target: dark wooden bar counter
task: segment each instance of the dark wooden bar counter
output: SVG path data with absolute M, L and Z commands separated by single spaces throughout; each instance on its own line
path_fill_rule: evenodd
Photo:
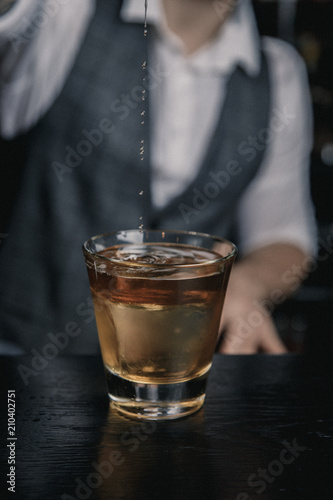
M 219 500 L 278 499 L 303 500 L 326 500 L 333 498 L 333 377 L 330 367 L 313 367 L 299 355 L 290 354 L 279 356 L 266 355 L 244 356 L 215 356 L 204 407 L 197 413 L 184 419 L 160 422 L 131 420 L 119 415 L 109 405 L 100 357 L 59 357 L 48 361 L 47 365 L 24 380 L 19 372 L 19 366 L 32 367 L 32 357 L 0 357 L 1 397 L 1 499 L 9 498 L 33 500 L 74 499 L 171 500 L 186 499 Z M 15 437 L 8 436 L 7 391 L 15 391 Z M 9 457 L 15 458 L 15 493 L 8 491 Z

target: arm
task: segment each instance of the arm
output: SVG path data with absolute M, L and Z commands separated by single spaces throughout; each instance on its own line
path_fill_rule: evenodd
M 274 307 L 281 303 L 294 292 L 308 273 L 308 269 L 313 262 L 316 249 L 316 227 L 310 192 L 309 159 L 312 142 L 312 117 L 304 67 L 293 50 L 281 42 L 269 46 L 272 76 L 271 80 L 276 82 L 272 97 L 271 141 L 266 145 L 267 150 L 259 174 L 249 187 L 240 202 L 238 214 L 238 227 L 240 239 L 240 258 L 232 271 L 224 309 L 222 315 L 221 330 L 226 333 L 220 347 L 220 352 L 229 353 L 248 353 L 262 351 L 274 353 L 284 352 L 285 348 L 278 335 L 271 317 Z
M 280 304 L 293 293 L 307 276 L 311 257 L 305 253 L 302 249 L 287 243 L 274 243 L 251 252 L 235 265 L 231 275 L 222 317 L 221 329 L 225 334 L 224 339 L 220 347 L 220 352 L 231 354 L 236 353 L 242 353 L 246 354 L 261 351 L 272 353 L 282 353 L 287 351 L 282 343 L 271 319 L 271 314 L 276 306 Z
M 49 107 L 61 89 L 73 63 L 76 54 L 79 49 L 88 24 L 94 11 L 94 0 L 88 0 L 83 2 L 76 0 L 64 3 L 51 0 L 17 0 L 9 6 L 6 0 L 2 0 L 9 9 L 0 18 L 0 134 L 6 139 L 10 139 L 30 128 Z

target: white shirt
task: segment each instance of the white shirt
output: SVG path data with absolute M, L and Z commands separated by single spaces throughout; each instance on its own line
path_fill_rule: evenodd
M 248 0 L 243 1 L 221 30 L 216 40 L 189 57 L 184 57 L 180 41 L 168 31 L 163 20 L 163 9 L 160 0 L 148 1 L 148 22 L 157 29 L 149 31 L 151 42 L 150 66 L 154 69 L 158 61 L 160 74 L 165 75 L 151 92 L 151 129 L 152 193 L 154 205 L 162 207 L 171 199 L 182 192 L 196 175 L 205 151 L 205 147 L 217 120 L 216 111 L 224 100 L 226 82 L 238 63 L 252 76 L 259 72 L 259 42 L 256 32 L 253 12 Z M 279 242 L 293 243 L 310 252 L 314 252 L 316 245 L 316 231 L 309 190 L 308 162 L 312 144 L 312 124 L 309 95 L 304 83 L 306 76 L 304 65 L 293 48 L 281 41 L 265 38 L 264 49 L 268 56 L 272 90 L 272 110 L 269 129 L 271 133 L 260 172 L 247 190 L 240 203 L 238 218 L 241 251 L 246 252 L 264 244 Z M 77 0 L 19 0 L 17 5 L 0 19 L 0 51 L 8 48 L 8 36 L 13 50 L 8 51 L 0 69 L 5 78 L 0 97 L 1 130 L 4 137 L 11 137 L 32 125 L 47 108 L 61 89 L 79 47 L 88 22 L 93 14 L 94 2 Z M 48 14 L 44 27 L 40 27 L 37 34 L 29 39 L 22 24 L 22 12 L 37 25 L 36 7 L 45 12 L 50 5 L 58 2 L 59 8 L 55 15 Z M 126 0 L 120 13 L 125 21 L 144 21 L 144 0 Z M 248 147 L 253 155 L 268 137 L 264 130 L 261 138 L 254 138 L 256 142 Z M 20 32 L 24 38 L 12 38 Z

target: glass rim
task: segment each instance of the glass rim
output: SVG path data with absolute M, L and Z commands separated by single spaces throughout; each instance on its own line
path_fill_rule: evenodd
M 200 267 L 228 260 L 236 256 L 238 250 L 236 245 L 229 240 L 212 234 L 202 232 L 182 230 L 156 229 L 128 229 L 101 233 L 87 239 L 82 245 L 83 251 L 94 257 L 96 257 L 126 267 L 135 267 L 164 268 L 169 266 L 169 264 L 161 263 L 147 263 L 128 261 L 123 261 L 116 258 L 112 258 L 102 255 L 98 252 L 88 248 L 88 244 L 98 239 L 119 235 L 126 233 L 138 233 L 163 234 L 189 236 L 197 236 L 204 239 L 209 239 L 216 242 L 230 245 L 230 250 L 225 256 L 221 256 L 215 259 L 209 259 L 201 262 L 189 264 L 180 263 L 178 264 L 172 264 L 173 267 L 181 268 Z M 130 245 L 143 244 L 141 243 L 128 243 L 124 242 L 124 245 Z M 162 243 L 157 241 L 152 240 L 151 242 L 142 242 L 145 243 Z M 178 243 L 174 241 L 173 243 Z

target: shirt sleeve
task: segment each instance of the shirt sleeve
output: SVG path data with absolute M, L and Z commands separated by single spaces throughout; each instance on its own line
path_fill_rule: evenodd
M 95 0 L 73 0 L 69 1 L 59 0 L 17 0 L 13 7 L 0 18 L 0 135 L 6 139 L 10 139 L 30 128 L 50 106 L 60 91 L 71 68 L 84 36 L 89 22 L 94 12 Z
M 240 202 L 237 217 L 240 252 L 246 253 L 260 246 L 278 242 L 284 242 L 294 244 L 312 255 L 316 252 L 317 233 L 315 216 L 310 189 L 310 155 L 312 147 L 312 111 L 305 66 L 294 48 L 282 41 L 265 38 L 264 47 L 268 57 L 272 87 L 272 105 L 268 130 L 259 132 L 256 143 L 259 147 L 266 143 L 266 149 L 263 161 L 258 174 L 246 191 Z

